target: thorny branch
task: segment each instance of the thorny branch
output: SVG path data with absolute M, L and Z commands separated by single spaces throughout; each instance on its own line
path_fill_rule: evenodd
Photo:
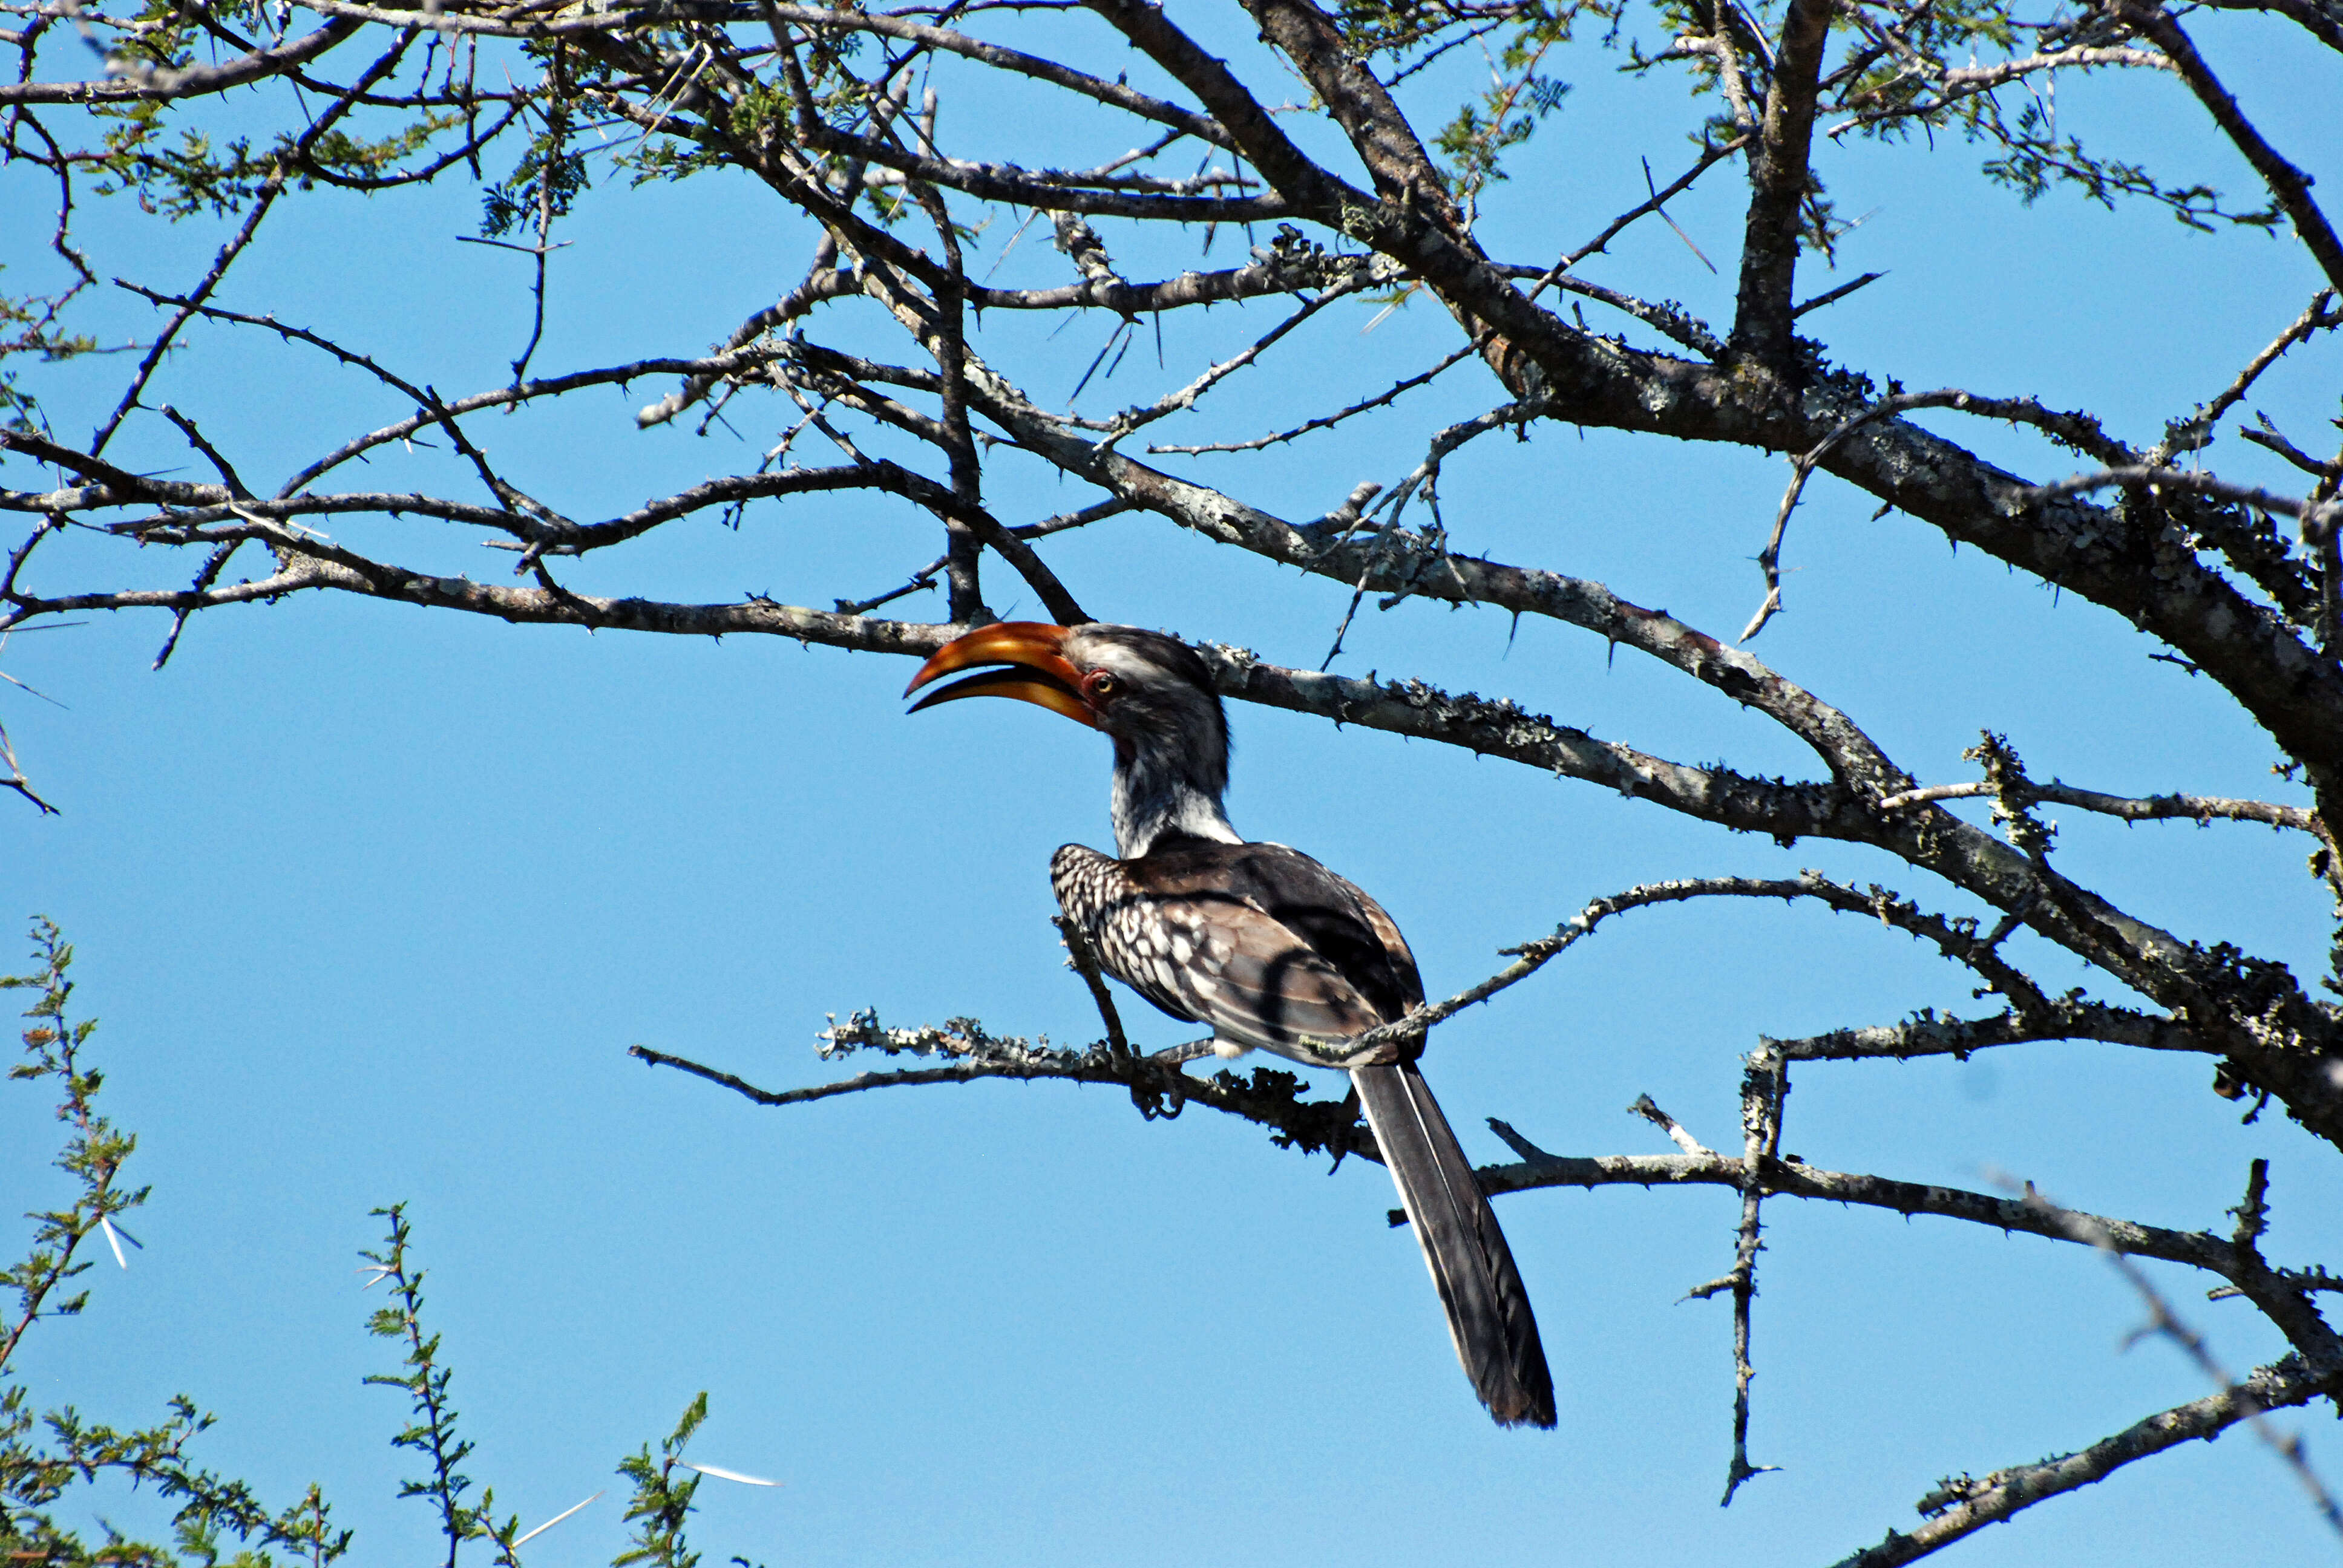
M 2164 1337 L 2180 1348 L 2208 1380 L 2229 1394 L 2256 1436 L 2279 1456 L 2306 1491 L 2322 1519 L 2343 1538 L 2343 1509 L 2308 1462 L 2298 1434 L 2281 1436 L 2266 1419 L 2251 1392 L 2234 1381 L 2198 1332 L 2179 1318 L 2150 1279 L 2115 1243 L 2103 1226 L 2086 1216 L 2060 1212 L 2058 1221 L 2072 1238 L 2098 1249 L 2140 1298 L 2149 1314 L 2148 1322 L 2131 1336 L 2134 1341 L 2151 1334 Z M 2268 1161 L 2258 1158 L 2252 1162 L 2245 1200 L 2235 1211 L 2239 1221 L 2231 1244 L 2245 1271 L 2258 1278 L 2268 1272 L 2258 1248 L 2267 1220 Z M 2343 1364 L 2343 1347 L 2298 1292 L 2289 1292 L 2303 1333 L 2326 1353 L 2309 1352 L 2314 1363 Z M 2029 1206 L 2056 1211 L 2029 1181 L 2021 1187 Z
M 1722 1506 L 1728 1506 L 1740 1484 L 1775 1467 L 1753 1465 L 1746 1455 L 1751 1383 L 1755 1374 L 1750 1350 L 1753 1303 L 1756 1293 L 1756 1256 L 1762 1249 L 1762 1203 L 1766 1191 L 1763 1172 L 1778 1159 L 1783 1107 L 1789 1087 L 1786 1061 L 1772 1044 L 1763 1044 L 1746 1059 L 1742 1100 L 1745 1140 L 1743 1202 L 1734 1268 L 1716 1284 L 1694 1289 L 1694 1296 L 1706 1295 L 1721 1286 L 1731 1291 L 1734 1303 L 1734 1341 L 1735 1372 L 1732 1453 Z
M 1747 1197 L 1754 1181 L 1763 1194 L 1936 1217 L 2194 1267 L 2231 1282 L 2267 1274 L 2276 1289 L 2299 1293 L 2343 1290 L 2343 1282 L 2318 1271 L 2273 1269 L 2229 1238 L 2065 1210 L 2034 1194 L 2003 1196 L 1828 1169 L 1775 1153 L 1735 1156 L 1706 1148 L 1658 1108 L 1630 1108 L 1660 1126 L 1685 1151 L 1672 1155 L 1562 1156 L 1541 1150 L 1503 1121 L 1491 1123 L 1522 1160 L 1479 1169 L 1482 1186 L 1493 1196 L 1556 1187 L 1724 1186 Z M 793 1106 L 876 1089 L 999 1078 L 1119 1085 L 1163 1099 L 1174 1108 L 1191 1101 L 1268 1128 L 1281 1148 L 1306 1131 L 1303 1152 L 1335 1147 L 1353 1132 L 1365 1140 L 1364 1121 L 1354 1117 L 1336 1128 L 1323 1119 L 1344 1109 L 1342 1100 L 1302 1100 L 1303 1080 L 1276 1070 L 1257 1069 L 1248 1081 L 1223 1068 L 1208 1080 L 1178 1071 L 1184 1063 L 1212 1054 L 1205 1040 L 1154 1050 L 1115 1050 L 1104 1040 L 1082 1049 L 1051 1047 L 1046 1038 L 994 1035 L 974 1018 L 954 1018 L 940 1026 L 889 1027 L 865 1010 L 822 1032 L 819 1050 L 829 1060 L 865 1050 L 938 1059 L 935 1068 L 870 1071 L 797 1090 L 771 1091 L 689 1058 L 639 1045 L 628 1053 L 648 1065 L 671 1067 L 719 1084 L 762 1106 Z M 1769 1094 L 1790 1054 L 1769 1040 L 1752 1057 L 1763 1057 L 1760 1091 Z M 1692 1292 L 1704 1297 L 1734 1287 L 1730 1274 Z M 1760 1108 L 1760 1127 L 1779 1122 L 1778 1111 Z M 1371 1139 L 1352 1151 L 1374 1157 Z
M 1785 1197 L 1938 1217 L 2099 1249 L 2145 1287 L 2127 1260 L 2143 1257 L 2195 1267 L 2233 1282 L 2217 1294 L 2248 1294 L 2271 1303 L 2297 1350 L 2283 1362 L 2210 1397 L 2151 1418 L 2086 1452 L 1976 1481 L 1962 1477 L 1920 1504 L 1931 1523 L 1845 1562 L 1904 1563 L 2038 1499 L 2078 1487 L 2181 1441 L 2343 1389 L 2343 1342 L 2308 1303 L 2311 1292 L 2343 1290 L 2343 1282 L 2322 1271 L 2274 1269 L 2258 1253 L 2260 1165 L 2232 1239 L 2065 1210 L 2030 1189 L 2006 1197 L 1825 1169 L 1779 1153 L 1782 1104 L 1795 1042 L 1764 1041 L 1747 1060 L 1744 1091 L 1745 1152 L 1737 1158 L 1707 1148 L 1644 1095 L 1630 1110 L 1661 1128 L 1684 1152 L 1662 1156 L 1564 1157 L 1544 1151 L 1502 1121 L 1489 1124 L 1523 1159 L 1477 1172 L 1492 1195 L 1555 1187 L 1716 1185 L 1738 1191 L 1743 1205 L 1733 1271 L 1689 1293 L 1697 1298 L 1729 1291 L 1734 1295 L 1736 1378 L 1733 1456 L 1725 1503 L 1745 1480 L 1772 1469 L 1747 1461 L 1750 1320 L 1763 1198 Z M 1181 1070 L 1209 1046 L 1202 1040 L 1144 1055 L 1108 1041 L 1081 1051 L 1051 1048 L 1046 1040 L 993 1036 L 973 1019 L 953 1019 L 941 1028 L 889 1029 L 865 1011 L 821 1035 L 825 1058 L 863 1050 L 944 1058 L 942 1067 L 869 1072 L 805 1089 L 776 1092 L 691 1060 L 637 1045 L 629 1053 L 651 1066 L 669 1066 L 729 1088 L 760 1105 L 787 1106 L 874 1089 L 1001 1078 L 1125 1086 L 1146 1117 L 1174 1117 L 1191 1101 L 1268 1128 L 1279 1147 L 1375 1156 L 1350 1101 L 1303 1100 L 1293 1074 L 1262 1068 L 1246 1081 L 1225 1070 L 1202 1081 Z M 2326 1512 L 2332 1501 L 2295 1447 L 2288 1460 Z

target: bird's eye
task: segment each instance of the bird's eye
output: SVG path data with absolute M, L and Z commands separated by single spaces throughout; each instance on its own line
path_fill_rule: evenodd
M 1083 682 L 1086 695 L 1094 699 L 1110 699 L 1119 691 L 1121 682 L 1111 672 L 1101 670 L 1091 673 Z

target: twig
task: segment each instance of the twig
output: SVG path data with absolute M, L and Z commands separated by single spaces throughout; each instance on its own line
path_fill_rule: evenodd
M 2343 477 L 2343 460 L 2318 458 L 2303 451 L 2268 423 L 2267 415 L 2261 415 L 2261 428 L 2239 428 L 2240 437 L 2274 452 L 2299 469 L 2323 481 L 2319 488 L 2328 487 L 2338 477 Z
M 1270 1128 L 1279 1144 L 1308 1151 L 1353 1153 L 1380 1161 L 1352 1102 L 1305 1098 L 1306 1084 L 1296 1075 L 1280 1069 L 1257 1067 L 1247 1080 L 1223 1069 L 1209 1079 L 1192 1078 L 1181 1070 L 1184 1063 L 1212 1053 L 1211 1040 L 1193 1041 L 1150 1054 L 1113 1051 L 1103 1042 L 1084 1051 L 1051 1048 L 1046 1039 L 991 1036 L 976 1019 L 952 1019 L 942 1028 L 886 1029 L 867 1010 L 824 1032 L 826 1056 L 867 1050 L 945 1058 L 942 1066 L 860 1073 L 846 1080 L 785 1091 L 766 1091 L 721 1070 L 644 1046 L 631 1046 L 628 1054 L 653 1067 L 670 1067 L 725 1087 L 760 1105 L 776 1107 L 807 1103 L 868 1090 L 996 1079 L 1021 1081 L 1051 1080 L 1124 1087 L 1146 1120 L 1175 1120 L 1188 1103 L 1194 1102 Z
M 1211 1053 L 1211 1040 L 1193 1041 L 1149 1054 L 1054 1049 L 1044 1040 L 991 1036 L 976 1019 L 954 1018 L 941 1027 L 887 1028 L 867 1010 L 823 1032 L 825 1056 L 868 1050 L 942 1058 L 946 1067 L 875 1073 L 787 1091 L 765 1091 L 727 1071 L 648 1047 L 631 1047 L 628 1054 L 652 1066 L 668 1066 L 715 1082 L 764 1106 L 799 1104 L 876 1088 L 997 1078 L 1146 1086 L 1162 1082 L 1161 1070 Z M 2259 1269 L 2231 1239 L 2062 1209 L 2044 1201 L 1831 1170 L 1770 1155 L 1759 1171 L 1765 1196 L 1872 1208 L 1906 1216 L 1926 1214 L 2065 1243 L 2105 1245 L 2127 1255 L 2168 1261 L 2234 1280 Z M 1712 1150 L 1664 1155 L 1579 1157 L 1548 1154 L 1501 1122 L 1491 1123 L 1523 1162 L 1481 1168 L 1480 1183 L 1492 1196 L 1548 1188 L 1619 1186 L 1724 1186 L 1745 1194 L 1753 1181 L 1748 1160 Z M 1282 1138 L 1328 1130 L 1337 1101 L 1302 1100 L 1294 1075 L 1262 1068 L 1247 1082 L 1224 1070 L 1209 1080 L 1186 1080 L 1183 1092 L 1209 1107 L 1267 1127 Z M 2318 1271 L 2263 1270 L 2290 1290 L 2332 1289 L 2343 1284 Z M 1781 1042 L 1766 1041 L 1777 1072 L 1786 1070 Z
M 836 612 L 844 616 L 859 616 L 916 592 L 924 591 L 934 587 L 934 577 L 949 565 L 949 556 L 937 558 L 913 573 L 908 581 L 899 587 L 865 599 L 853 601 L 840 599 L 834 601 Z
M 2170 422 L 2166 438 L 2147 454 L 2147 460 L 2154 465 L 2168 464 L 2179 453 L 2197 450 L 2209 444 L 2213 429 L 2224 414 L 2241 400 L 2258 378 L 2293 346 L 2316 333 L 2343 325 L 2343 312 L 2333 309 L 2337 292 L 2331 287 L 2317 291 L 2304 312 L 2247 365 L 2225 389 L 2187 419 Z
M 357 102 L 366 90 L 396 69 L 417 34 L 409 30 L 401 32 L 393 46 L 379 57 L 286 151 L 276 156 L 242 226 L 217 252 L 213 264 L 188 296 L 192 305 L 180 308 L 142 360 L 116 408 L 93 434 L 90 455 L 99 456 L 137 401 L 181 328 L 219 285 L 230 266 L 245 250 L 286 184 L 317 143 Z
M 176 648 L 190 615 L 200 605 L 203 596 L 216 582 L 230 558 L 244 542 L 237 540 L 221 546 L 210 555 L 191 583 L 187 598 L 175 612 L 170 629 L 150 668 L 158 673 L 167 663 Z
M 1792 313 L 1794 318 L 1827 306 L 1887 276 L 1886 271 L 1875 271 L 1864 274 L 1847 283 L 1841 285 L 1795 307 Z
M 156 410 L 178 428 L 188 442 L 209 461 L 229 489 L 241 497 L 252 494 L 230 463 L 201 432 L 194 421 L 172 406 L 165 404 Z
M 1368 286 L 1363 279 L 1339 281 L 1307 301 L 1253 343 L 1225 360 L 1211 366 L 1189 384 L 1143 408 L 1133 407 L 1116 415 L 1111 422 L 1105 447 L 1110 447 L 1130 432 L 1177 412 L 1189 409 L 1216 384 L 1254 362 L 1272 346 L 1324 308 Z
M 1151 445 L 1145 450 L 1154 454 L 1202 454 L 1255 450 L 1292 440 L 1304 435 L 1333 426 L 1357 415 L 1390 404 L 1404 393 L 1426 384 L 1448 369 L 1478 353 L 1476 345 L 1468 344 L 1449 354 L 1429 369 L 1401 380 L 1382 393 L 1353 404 L 1332 415 L 1313 418 L 1290 429 L 1244 441 L 1204 444 L 1192 446 Z
M 1656 187 L 1647 157 L 1641 161 L 1649 196 L 1647 209 L 1658 215 L 1714 276 L 1718 269 L 1683 229 L 1664 209 L 1664 198 Z
M 1696 878 L 1644 884 L 1592 901 L 1547 937 L 1500 951 L 1517 956 L 1508 967 L 1443 1000 L 1423 1004 L 1399 1020 L 1353 1037 L 1325 1065 L 1346 1066 L 1420 1035 L 1453 1014 L 1519 982 L 1592 932 L 1606 918 L 1637 909 L 1709 897 L 1813 898 L 1841 912 L 1866 914 L 1936 945 L 1946 957 L 1971 966 L 1995 990 L 2030 1008 L 2046 1000 L 2029 979 L 2002 960 L 1967 928 L 1926 912 L 1875 884 L 1867 892 L 1832 881 L 1809 869 L 1795 879 Z
M 2056 413 L 2029 399 L 1986 398 L 1956 387 L 1926 392 L 1895 394 L 1841 421 L 1823 439 L 1794 460 L 1794 474 L 1781 501 L 1769 538 L 1758 558 L 1767 588 L 1765 598 L 1737 640 L 1744 644 L 1753 639 L 1782 607 L 1778 559 L 1788 520 L 1813 471 L 1849 434 L 1882 417 L 1923 408 L 1947 407 L 1992 417 L 2018 419 L 2039 426 L 2054 436 L 2102 457 L 2103 460 L 2118 453 L 2098 432 L 2096 422 L 2079 415 Z
M 2238 1387 L 2155 1413 L 2080 1451 L 1998 1471 L 1980 1478 L 1951 1477 L 1920 1501 L 1920 1512 L 1928 1516 L 1916 1530 L 1890 1532 L 1881 1543 L 1842 1558 L 1833 1568 L 1898 1568 L 1981 1529 L 2006 1520 L 2039 1502 L 2095 1483 L 2125 1465 L 2194 1440 L 2211 1440 L 2252 1412 L 2305 1404 L 2327 1392 L 2326 1382 L 2292 1354 L 2251 1373 Z
M 1447 557 L 1445 528 L 1440 523 L 1435 487 L 1444 459 L 1459 447 L 1483 434 L 1536 417 L 1540 410 L 1519 404 L 1509 404 L 1437 431 L 1429 444 L 1426 456 L 1411 473 L 1382 496 L 1370 511 L 1387 511 L 1387 518 L 1363 567 L 1329 650 L 1318 668 L 1324 672 L 1342 651 L 1343 640 L 1363 602 L 1368 580 L 1378 564 L 1406 538 L 1400 528 L 1401 516 L 1410 500 L 1420 492 L 1433 514 L 1434 525 L 1424 536 L 1432 548 L 1421 553 L 1406 582 L 1378 606 L 1387 611 L 1411 594 L 1433 559 L 1446 564 L 1452 579 L 1458 574 Z
M 2141 1299 L 2149 1312 L 2148 1322 L 2127 1337 L 2127 1345 L 2152 1333 L 2170 1340 L 2220 1389 L 2258 1439 L 2283 1462 L 2312 1499 L 2314 1508 L 2338 1537 L 2343 1537 L 2343 1507 L 2309 1465 L 2299 1434 L 2280 1434 L 2265 1418 L 2264 1409 L 2248 1386 L 2236 1382 L 2214 1355 L 2200 1334 L 2177 1317 L 2154 1283 L 2092 1218 L 2060 1209 L 2060 1223 L 2073 1239 L 2099 1250 Z M 2239 1206 L 2236 1247 L 2240 1256 L 2259 1259 L 2251 1250 L 2260 1232 L 2268 1163 L 2258 1159 L 2253 1162 L 2246 1201 Z M 2053 1208 L 2030 1181 L 2020 1183 L 2004 1177 L 1999 1183 L 2007 1191 L 2021 1191 L 2028 1207 Z
M 2343 244 L 2310 193 L 2311 180 L 2268 144 L 2171 15 L 2157 0 L 2111 0 L 2110 13 L 2144 33 L 2167 55 L 2222 130 L 2261 176 L 2275 198 L 2293 221 L 2298 236 L 2318 262 L 2331 286 L 2343 289 Z
M 1784 1101 L 1789 1090 L 1786 1062 L 1772 1041 L 1765 1041 L 1748 1056 L 1743 1088 L 1743 1118 L 1745 1131 L 1743 1207 L 1734 1268 L 1727 1279 L 1733 1295 L 1735 1382 L 1733 1430 L 1734 1443 L 1726 1486 L 1719 1506 L 1728 1506 L 1740 1485 L 1758 1474 L 1779 1470 L 1777 1466 L 1753 1465 L 1748 1459 L 1746 1442 L 1754 1369 L 1750 1354 L 1752 1304 L 1756 1292 L 1756 1259 L 1761 1249 L 1761 1208 L 1765 1191 L 1765 1171 L 1777 1160 Z
M 1628 1107 L 1630 1112 L 1643 1117 L 1659 1128 L 1687 1155 L 1704 1158 L 1715 1158 L 1716 1151 L 1707 1148 L 1657 1105 L 1648 1094 L 1643 1094 Z
M 1786 1060 L 1903 1060 L 1947 1054 L 1964 1060 L 1973 1051 L 2023 1042 L 2069 1040 L 2103 1040 L 2144 1050 L 2218 1054 L 2220 1050 L 2201 1029 L 2178 1017 L 2157 1015 L 2068 997 L 2029 1003 L 2022 1012 L 2009 1011 L 1974 1020 L 1939 1017 L 1930 1009 L 1897 1024 L 1835 1030 L 1803 1039 L 1777 1040 Z
M 2126 465 L 2031 487 L 2021 494 L 2027 502 L 2037 504 L 2113 486 L 2143 486 L 2153 495 L 2167 487 L 2300 518 L 2306 538 L 2319 544 L 2335 536 L 2338 518 L 2343 518 L 2343 503 L 2295 498 L 2223 480 L 2210 474 L 2148 465 Z
M 60 815 L 59 809 L 36 793 L 17 761 L 4 725 L 0 725 L 0 765 L 5 765 L 9 777 L 0 780 L 0 786 L 18 794 L 36 807 L 43 815 Z
M 2016 794 L 2028 799 L 2072 806 L 2130 821 L 2189 819 L 2203 823 L 2217 819 L 2246 820 L 2313 832 L 2317 830 L 2314 813 L 2308 809 L 2257 800 L 2174 793 L 2146 798 L 2126 798 L 2068 787 L 2056 781 L 2042 785 L 2029 780 L 2005 788 L 1985 780 L 1931 786 L 1905 791 L 1881 799 L 1877 808 L 1884 812 L 1902 810 L 1916 805 L 1949 799 Z
M 1721 143 L 1705 146 L 1693 166 L 1664 189 L 1653 188 L 1647 159 L 1643 164 L 1649 193 L 1648 199 L 1619 215 L 1594 237 L 1561 258 L 1529 293 L 1534 299 L 1545 284 L 1572 269 L 1587 256 L 1604 251 L 1612 239 L 1642 216 L 1660 211 L 1664 203 L 1689 188 L 1709 167 L 1747 146 L 1754 138 L 1745 133 Z

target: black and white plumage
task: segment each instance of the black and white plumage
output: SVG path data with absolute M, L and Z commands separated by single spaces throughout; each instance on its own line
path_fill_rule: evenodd
M 1078 844 L 1061 847 L 1051 860 L 1051 881 L 1061 908 L 1091 939 L 1102 965 L 1161 1010 L 1178 1018 L 1211 1024 L 1230 1055 L 1253 1047 L 1311 1060 L 1308 1045 L 1330 1046 L 1399 1017 L 1423 999 L 1413 957 L 1390 918 L 1359 890 L 1301 852 L 1272 843 L 1221 843 L 1171 834 L 1158 839 L 1144 856 L 1120 859 Z
M 998 665 L 932 693 L 917 706 L 981 694 L 1021 698 L 1105 731 L 1115 744 L 1111 809 L 1119 856 L 1067 844 L 1052 857 L 1051 879 L 1062 910 L 1087 938 L 1103 968 L 1168 1014 L 1210 1026 L 1224 1055 L 1258 1048 L 1317 1066 L 1352 1037 L 1402 1017 L 1424 998 L 1415 961 L 1395 923 L 1369 895 L 1306 855 L 1280 844 L 1242 840 L 1222 808 L 1229 773 L 1226 717 L 1202 658 L 1173 638 L 1127 627 L 1006 623 L 980 628 L 941 648 L 912 680 L 911 690 L 953 671 Z M 1482 1400 L 1501 1424 L 1554 1425 L 1552 1382 L 1526 1292 L 1485 1194 L 1414 1063 L 1388 1051 L 1349 1067 L 1361 1104 L 1424 1253 L 1462 1362 Z

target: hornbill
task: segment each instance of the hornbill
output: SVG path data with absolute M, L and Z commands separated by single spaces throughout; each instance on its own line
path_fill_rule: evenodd
M 1404 1015 L 1424 998 L 1415 960 L 1394 922 L 1369 895 L 1304 854 L 1278 843 L 1244 841 L 1223 812 L 1230 746 L 1225 714 L 1202 658 L 1173 637 L 1124 626 L 993 623 L 938 649 L 911 680 L 905 696 L 950 673 L 991 666 L 923 697 L 911 710 L 975 695 L 1021 699 L 1105 732 L 1113 742 L 1111 814 L 1120 859 L 1072 843 L 1055 851 L 1051 878 L 1060 904 L 1107 970 L 1172 1017 L 1210 1025 L 1218 1052 L 1232 1057 L 1258 1047 L 1310 1065 L 1344 1064 L 1439 1292 L 1459 1357 L 1480 1398 L 1501 1425 L 1556 1423 L 1552 1382 L 1527 1295 L 1491 1206 L 1410 1053 L 1393 1047 L 1346 1058 L 1343 1041 Z

